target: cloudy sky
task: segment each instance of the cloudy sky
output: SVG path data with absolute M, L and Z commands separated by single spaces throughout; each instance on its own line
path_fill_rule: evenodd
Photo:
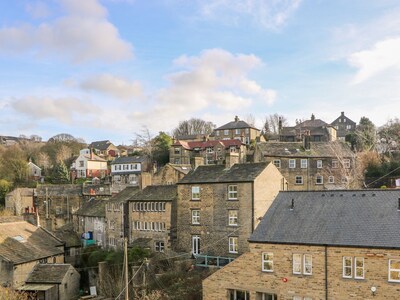
M 211 121 L 220 126 L 232 120 L 236 115 L 245 120 L 251 115 L 255 117 L 257 127 L 261 127 L 265 116 L 275 113 L 284 114 L 292 125 L 296 119 L 307 119 L 312 114 L 327 122 L 332 122 L 343 110 L 350 119 L 358 122 L 362 116 L 368 116 L 377 126 L 400 115 L 400 2 L 396 0 L 196 0 L 17 0 L 0 2 L 0 135 L 39 135 L 45 140 L 58 133 L 67 133 L 91 141 L 108 139 L 117 144 L 130 144 L 135 136 L 145 125 L 154 135 L 161 131 L 170 132 L 180 121 L 195 117 Z

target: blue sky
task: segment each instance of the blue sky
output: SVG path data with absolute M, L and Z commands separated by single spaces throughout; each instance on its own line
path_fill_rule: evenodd
M 145 125 L 154 135 L 161 131 L 170 132 L 180 121 L 195 117 L 211 121 L 220 126 L 232 120 L 236 114 L 245 121 L 250 115 L 255 118 L 257 127 L 261 127 L 266 116 L 275 113 L 283 114 L 293 126 L 296 119 L 308 119 L 311 114 L 330 123 L 343 112 L 354 121 L 358 122 L 362 116 L 367 116 L 378 126 L 400 115 L 400 2 L 396 0 L 323 0 L 157 0 L 153 1 L 137 0 L 19 0 L 0 2 L 0 135 L 40 135 L 45 140 L 58 133 L 69 133 L 88 142 L 107 139 L 117 144 L 129 144 Z

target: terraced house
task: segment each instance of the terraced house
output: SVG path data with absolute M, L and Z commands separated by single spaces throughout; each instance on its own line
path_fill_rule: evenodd
M 226 157 L 227 165 L 199 166 L 183 178 L 178 184 L 177 225 L 177 235 L 176 250 L 191 253 L 197 256 L 206 255 L 235 258 L 248 250 L 248 238 L 255 228 L 278 192 L 285 187 L 284 178 L 273 164 L 264 162 L 258 163 L 238 164 L 233 154 Z
M 374 190 L 352 191 L 281 192 L 275 200 L 250 238 L 250 251 L 215 273 L 203 281 L 203 299 L 265 299 L 274 300 L 278 299 L 293 300 L 340 299 L 400 299 L 400 237 L 398 230 L 400 223 L 400 192 L 396 190 Z
M 358 188 L 359 183 L 355 175 L 355 155 L 347 144 L 339 141 L 333 142 L 310 142 L 305 140 L 302 142 L 273 142 L 257 143 L 254 155 L 255 162 L 265 161 L 273 163 L 280 171 L 287 181 L 287 190 L 313 190 L 336 189 Z

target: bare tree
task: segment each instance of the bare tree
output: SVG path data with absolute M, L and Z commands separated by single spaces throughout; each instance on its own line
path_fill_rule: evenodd
M 140 132 L 135 133 L 135 138 L 133 142 L 133 144 L 142 148 L 143 153 L 149 157 L 152 161 L 154 149 L 154 141 L 153 136 L 147 126 L 142 126 L 142 128 Z
M 247 122 L 250 126 L 255 127 L 255 116 L 253 114 L 249 114 L 248 115 L 247 114 L 245 118 L 246 124 Z
M 58 162 L 62 161 L 64 162 L 72 156 L 72 152 L 71 148 L 63 144 L 62 146 L 61 144 L 57 151 L 56 156 L 56 161 Z
M 264 128 L 263 128 L 265 132 L 268 132 L 272 134 L 279 134 L 279 128 L 280 124 L 279 124 L 281 121 L 281 126 L 288 126 L 288 122 L 286 118 L 282 115 L 275 113 L 276 114 L 271 114 L 267 116 L 266 116 L 264 124 Z
M 201 134 L 208 135 L 206 134 L 211 134 L 214 129 L 217 126 L 211 122 L 205 121 L 201 119 L 193 118 L 192 119 L 183 121 L 180 122 L 178 126 L 173 131 L 173 136 L 177 137 L 178 136 L 190 135 Z

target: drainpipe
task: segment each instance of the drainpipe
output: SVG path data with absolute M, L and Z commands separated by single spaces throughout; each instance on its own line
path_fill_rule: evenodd
M 254 205 L 254 181 L 252 181 L 252 204 L 251 202 L 252 207 L 252 211 L 251 228 L 251 233 L 253 233 L 254 229 L 254 220 L 255 216 Z
M 328 266 L 327 249 L 327 245 L 325 245 L 325 288 L 326 300 L 328 300 Z

